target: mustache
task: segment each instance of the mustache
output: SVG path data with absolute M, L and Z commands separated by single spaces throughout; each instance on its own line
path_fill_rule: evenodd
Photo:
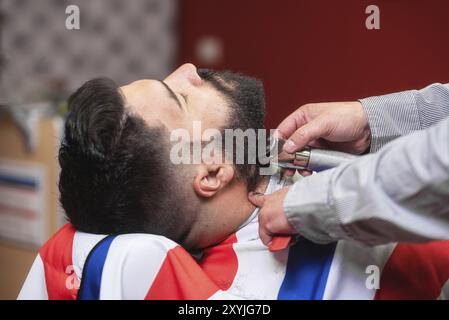
M 254 77 L 249 76 L 241 73 L 225 70 L 220 71 L 209 69 L 198 69 L 198 74 L 202 80 L 211 84 L 219 91 L 224 94 L 230 96 L 241 93 L 250 93 L 253 95 L 258 95 L 264 97 L 264 90 L 262 81 Z
M 214 76 L 218 74 L 219 72 L 220 71 L 215 71 L 211 69 L 207 69 L 203 68 L 202 69 L 198 69 L 197 72 L 201 79 L 206 81 L 210 79 Z

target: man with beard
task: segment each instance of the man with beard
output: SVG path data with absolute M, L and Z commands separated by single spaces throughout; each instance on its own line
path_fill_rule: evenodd
M 170 160 L 170 131 L 181 128 L 191 131 L 193 121 L 200 121 L 203 129 L 262 129 L 264 119 L 264 102 L 262 84 L 255 79 L 230 72 L 198 71 L 191 63 L 180 67 L 163 81 L 140 80 L 119 88 L 109 79 L 89 80 L 69 98 L 69 112 L 65 126 L 65 137 L 60 149 L 59 159 L 61 167 L 60 183 L 61 203 L 70 222 L 46 243 L 40 251 L 19 296 L 23 299 L 197 299 L 230 298 L 259 299 L 358 299 L 416 297 L 437 298 L 448 275 L 449 266 L 448 243 L 441 242 L 420 246 L 393 244 L 371 248 L 343 241 L 326 245 L 317 245 L 300 238 L 291 248 L 272 253 L 263 245 L 258 235 L 258 210 L 247 199 L 247 192 L 272 193 L 289 183 L 275 175 L 270 178 L 259 175 L 259 164 L 222 162 L 175 165 Z M 416 275 L 426 278 L 416 282 Z
M 65 124 L 65 138 L 59 153 L 61 172 L 59 185 L 62 205 L 71 224 L 79 231 L 100 234 L 145 233 L 163 235 L 182 245 L 187 249 L 200 249 L 214 244 L 224 239 L 246 220 L 254 208 L 245 197 L 245 192 L 265 188 L 268 181 L 258 174 L 257 165 L 233 165 L 230 161 L 214 164 L 173 164 L 170 160 L 170 133 L 176 129 L 185 129 L 192 133 L 192 123 L 199 120 L 203 131 L 210 129 L 262 129 L 264 125 L 264 98 L 262 84 L 255 79 L 230 72 L 197 71 L 193 65 L 186 63 L 162 81 L 152 80 L 139 80 L 118 89 L 113 82 L 107 79 L 95 79 L 84 84 L 69 100 L 70 111 Z

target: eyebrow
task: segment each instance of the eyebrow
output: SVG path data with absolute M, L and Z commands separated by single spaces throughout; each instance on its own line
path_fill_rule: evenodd
M 170 98 L 172 98 L 177 104 L 179 108 L 183 111 L 184 111 L 182 104 L 179 99 L 177 95 L 175 93 L 164 81 L 160 80 L 159 81 L 167 90 L 169 94 Z

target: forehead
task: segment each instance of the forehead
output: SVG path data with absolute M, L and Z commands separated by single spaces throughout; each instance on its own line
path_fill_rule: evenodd
M 212 85 L 206 82 L 199 88 L 191 88 L 191 90 L 184 90 L 183 94 L 188 96 L 188 102 L 187 107 L 180 108 L 175 98 L 161 81 L 155 80 L 138 80 L 119 88 L 123 94 L 127 108 L 141 116 L 150 125 L 159 125 L 162 123 L 170 129 L 183 128 L 191 129 L 192 121 L 202 121 L 202 129 L 213 128 L 222 128 L 225 124 L 229 110 L 229 106 L 226 97 Z M 182 99 L 178 88 L 170 86 L 170 88 L 178 94 L 178 99 Z
M 168 96 L 165 91 L 167 91 L 160 82 L 156 80 L 137 80 L 119 88 L 125 99 L 127 105 L 133 105 L 137 107 L 142 104 L 146 105 L 150 102 L 154 102 L 154 105 L 164 101 Z M 150 101 L 148 100 L 149 96 L 152 97 Z

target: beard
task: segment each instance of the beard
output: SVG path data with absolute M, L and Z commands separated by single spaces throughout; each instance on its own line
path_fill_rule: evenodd
M 228 103 L 229 108 L 229 112 L 225 127 L 223 130 L 228 129 L 240 129 L 245 132 L 248 129 L 253 129 L 257 132 L 258 129 L 264 129 L 265 113 L 265 98 L 263 85 L 261 81 L 255 78 L 238 73 L 227 71 L 215 71 L 207 69 L 199 69 L 198 73 L 202 80 L 212 85 L 219 92 L 224 96 Z M 248 191 L 254 191 L 262 178 L 259 174 L 259 170 L 261 166 L 258 161 L 254 164 L 249 164 L 247 152 L 245 152 L 245 159 L 243 164 L 235 164 L 235 154 L 237 147 L 234 140 L 234 148 L 233 160 L 238 173 L 238 177 L 245 181 L 247 186 Z M 244 150 L 248 150 L 248 141 L 245 141 Z M 257 133 L 257 141 L 259 137 Z
M 244 130 L 249 129 L 263 129 L 265 117 L 265 98 L 263 85 L 261 81 L 255 78 L 238 73 L 227 71 L 216 71 L 205 69 L 201 69 L 197 72 L 203 80 L 213 85 L 225 98 L 229 104 L 230 112 L 227 123 L 226 128 L 232 129 L 237 128 Z

